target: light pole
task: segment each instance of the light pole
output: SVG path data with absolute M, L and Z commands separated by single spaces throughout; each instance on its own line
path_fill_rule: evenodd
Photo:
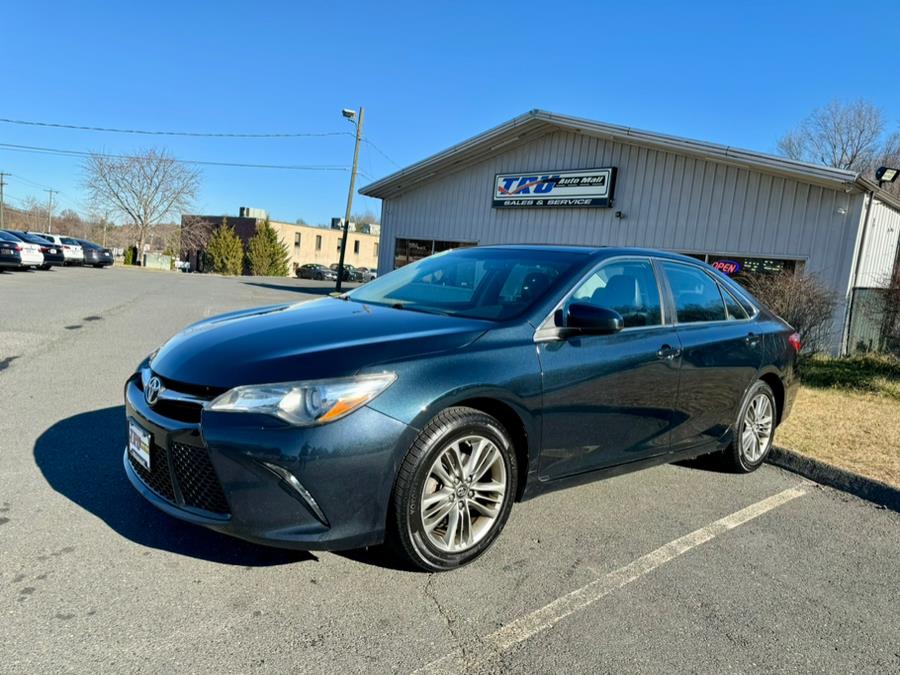
M 360 107 L 358 113 L 350 109 L 343 109 L 342 114 L 345 118 L 356 126 L 356 136 L 354 154 L 344 221 L 342 229 L 341 243 L 335 291 L 341 292 L 349 224 L 357 169 L 359 148 L 361 140 L 364 108 Z

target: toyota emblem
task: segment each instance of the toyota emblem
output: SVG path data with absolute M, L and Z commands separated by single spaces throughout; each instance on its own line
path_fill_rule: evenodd
M 151 406 L 155 405 L 162 389 L 162 384 L 158 377 L 154 376 L 149 381 L 145 393 L 145 398 L 148 404 Z

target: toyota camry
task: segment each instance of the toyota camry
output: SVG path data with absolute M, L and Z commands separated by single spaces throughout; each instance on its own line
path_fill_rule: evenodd
M 714 452 L 737 472 L 752 472 L 768 457 L 777 425 L 788 415 L 797 389 L 798 334 L 730 279 L 696 259 L 655 250 L 538 246 L 489 246 L 449 251 L 412 263 L 343 295 L 223 314 L 188 326 L 141 363 L 125 387 L 128 440 L 123 463 L 130 481 L 147 500 L 174 517 L 255 542 L 304 549 L 349 549 L 386 542 L 413 566 L 436 572 L 471 562 L 491 546 L 503 529 L 514 503 L 554 489 Z

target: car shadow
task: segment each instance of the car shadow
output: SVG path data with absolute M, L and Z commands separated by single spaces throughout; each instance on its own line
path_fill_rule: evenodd
M 314 286 L 298 285 L 263 282 L 244 281 L 242 284 L 275 290 L 292 292 L 311 295 L 327 296 L 335 291 L 333 283 L 321 286 Z M 342 287 L 342 291 L 347 291 L 357 287 L 358 284 L 345 283 Z
M 694 458 L 678 461 L 673 463 L 674 465 L 695 470 L 699 470 L 717 473 L 734 474 L 734 470 L 728 465 L 724 454 L 720 452 L 703 455 Z
M 311 553 L 256 545 L 177 520 L 156 509 L 137 493 L 125 475 L 122 460 L 126 439 L 124 406 L 116 406 L 71 416 L 53 425 L 38 438 L 34 448 L 35 461 L 49 485 L 58 492 L 102 520 L 117 533 L 140 545 L 218 563 L 246 566 L 269 566 L 317 560 Z

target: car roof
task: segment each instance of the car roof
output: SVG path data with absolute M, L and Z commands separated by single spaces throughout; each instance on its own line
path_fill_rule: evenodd
M 521 250 L 576 253 L 599 259 L 629 255 L 646 256 L 693 262 L 703 262 L 682 254 L 666 250 L 637 247 L 620 247 L 577 245 L 536 244 L 502 244 L 500 245 L 487 245 L 478 248 L 506 250 Z

